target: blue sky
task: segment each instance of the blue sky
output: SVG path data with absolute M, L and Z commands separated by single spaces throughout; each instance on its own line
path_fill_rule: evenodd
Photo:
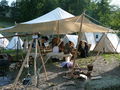
M 120 7 L 120 0 L 110 0 L 112 1 L 111 4 L 112 5 L 116 5 Z M 6 0 L 9 1 L 9 6 L 11 3 L 12 2 L 17 0 Z

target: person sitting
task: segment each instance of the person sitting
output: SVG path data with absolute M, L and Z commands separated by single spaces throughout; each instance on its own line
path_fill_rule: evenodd
M 59 47 L 57 45 L 56 43 L 52 50 L 54 54 L 55 53 L 59 53 Z
M 81 58 L 85 58 L 86 57 L 85 50 L 85 42 L 84 41 L 80 41 L 78 48 L 78 52 L 79 52 Z
M 61 41 L 61 39 L 57 37 L 56 37 L 52 39 L 51 44 L 53 48 L 56 44 L 58 45 Z
M 61 66 L 64 68 L 68 68 L 68 69 L 73 67 L 73 62 L 71 60 L 72 54 L 70 54 L 70 55 L 65 57 L 65 61 L 61 63 Z
M 63 59 L 63 53 L 61 52 L 59 52 L 59 47 L 57 45 L 56 43 L 52 50 L 52 52 L 48 53 L 47 56 L 48 58 L 52 58 L 52 61 L 58 61 Z
M 88 57 L 89 47 L 88 43 L 86 41 L 85 44 L 85 49 L 84 47 L 85 52 L 85 56 Z
M 62 41 L 59 46 L 59 52 L 63 52 L 64 50 L 64 42 Z
M 25 52 L 27 52 L 28 47 L 28 43 L 26 39 L 24 39 L 24 42 L 22 46 L 23 46 L 24 53 Z

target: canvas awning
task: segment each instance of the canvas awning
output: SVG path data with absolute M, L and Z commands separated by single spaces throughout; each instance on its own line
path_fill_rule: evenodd
M 19 24 L 14 27 L 9 29 L 10 28 L 3 30 L 1 31 L 3 32 L 40 32 L 40 33 L 45 35 L 46 33 L 47 35 L 54 34 L 61 34 L 72 33 L 79 32 L 81 20 L 81 16 L 78 16 L 69 18 L 66 19 L 53 21 L 41 23 L 29 24 Z M 83 19 L 82 27 L 82 31 L 80 32 L 109 32 L 110 30 L 110 29 L 103 27 L 99 25 L 97 25 L 93 23 L 88 19 L 85 16 Z

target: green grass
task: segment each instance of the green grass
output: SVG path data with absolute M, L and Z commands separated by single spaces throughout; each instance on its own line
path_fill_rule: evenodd
M 111 58 L 115 58 L 113 59 L 120 61 L 120 54 L 104 54 L 102 55 L 105 60 L 111 60 Z
M 90 56 L 86 58 L 81 58 L 76 60 L 76 63 L 80 66 L 78 67 L 85 68 L 87 67 L 87 65 L 92 64 L 95 60 L 95 56 Z
M 76 63 L 82 68 L 86 68 L 88 64 L 91 64 L 95 61 L 96 57 L 97 56 L 93 55 L 91 56 L 90 56 L 86 58 L 80 58 L 76 60 Z M 109 62 L 111 62 L 112 59 L 119 61 L 120 61 L 120 54 L 104 54 L 100 55 L 100 56 Z M 98 55 L 98 57 L 99 57 L 99 56 Z

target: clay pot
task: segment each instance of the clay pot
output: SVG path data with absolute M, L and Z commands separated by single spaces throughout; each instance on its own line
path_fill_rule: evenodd
M 91 64 L 87 65 L 87 67 L 88 71 L 92 71 L 93 70 L 93 66 L 94 65 Z

